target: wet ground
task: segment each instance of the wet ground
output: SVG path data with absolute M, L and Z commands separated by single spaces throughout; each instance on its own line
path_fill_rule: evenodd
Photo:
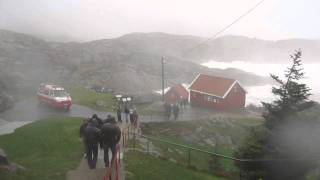
M 3 134 L 12 133 L 15 129 L 32 122 L 35 121 L 52 117 L 61 117 L 65 116 L 80 117 L 90 117 L 94 114 L 96 114 L 100 117 L 105 119 L 109 113 L 115 116 L 115 113 L 111 112 L 100 112 L 87 107 L 75 104 L 72 105 L 70 110 L 66 111 L 52 108 L 45 106 L 39 106 L 38 102 L 36 98 L 31 98 L 15 103 L 14 107 L 0 114 L 0 135 Z M 149 115 L 147 116 L 140 116 L 139 118 L 141 122 L 155 122 L 164 121 L 168 120 L 160 116 L 155 116 Z M 125 120 L 124 114 L 122 118 L 124 122 Z
M 39 106 L 36 98 L 31 98 L 15 103 L 14 107 L 0 114 L 0 135 L 10 133 L 14 131 L 17 128 L 34 121 L 43 119 L 51 117 L 63 116 L 84 117 L 90 117 L 93 113 L 98 114 L 99 117 L 106 118 L 108 112 L 102 112 L 96 111 L 90 108 L 75 104 L 74 103 L 69 111 L 59 110 L 44 106 Z
M 95 114 L 104 119 L 106 118 L 109 113 L 115 116 L 115 113 L 101 112 L 92 109 L 87 107 L 75 104 L 72 105 L 70 111 L 59 110 L 44 106 L 39 106 L 36 98 L 31 98 L 15 103 L 14 107 L 0 114 L 0 135 L 10 133 L 15 129 L 31 122 L 51 117 L 71 116 L 74 117 L 90 117 Z M 172 117 L 168 120 L 166 117 L 154 115 L 139 115 L 139 122 L 152 122 L 175 121 L 186 121 L 204 119 L 220 118 L 234 116 L 259 116 L 259 115 L 246 112 L 247 113 L 235 113 L 216 111 L 188 106 L 180 109 L 180 114 L 176 120 Z M 125 121 L 124 113 L 123 115 L 122 120 Z
M 25 100 L 15 103 L 14 107 L 0 114 L 0 118 L 10 122 L 15 121 L 32 121 L 46 118 L 56 116 L 65 116 L 84 117 L 88 117 L 95 113 L 102 117 L 106 117 L 106 113 L 102 112 L 99 112 L 89 108 L 75 104 L 73 104 L 70 110 L 71 111 L 67 111 L 56 109 L 55 109 L 45 106 L 39 106 L 36 98 L 33 98 Z

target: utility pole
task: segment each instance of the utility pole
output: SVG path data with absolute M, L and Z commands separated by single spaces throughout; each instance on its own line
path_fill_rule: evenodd
M 162 101 L 164 101 L 164 60 L 163 56 L 161 60 L 162 68 Z

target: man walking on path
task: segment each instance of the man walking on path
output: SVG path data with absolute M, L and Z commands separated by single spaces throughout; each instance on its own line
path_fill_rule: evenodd
M 81 139 L 82 138 L 84 146 L 85 151 L 85 155 L 84 157 L 86 158 L 87 147 L 84 133 L 85 131 L 85 129 L 87 126 L 90 118 L 85 118 L 83 121 L 83 122 L 80 127 L 80 131 L 79 135 Z
M 133 124 L 136 129 L 138 126 L 138 114 L 136 110 L 134 110 L 133 113 L 132 117 L 133 115 Z
M 100 129 L 103 124 L 102 119 L 97 116 L 97 114 L 93 114 L 89 121 L 89 122 L 93 123 L 96 127 Z
M 84 129 L 84 135 L 86 147 L 86 152 L 88 164 L 90 169 L 95 169 L 97 160 L 98 152 L 99 135 L 100 131 L 96 126 L 95 124 L 89 121 L 87 125 Z
M 125 105 L 124 110 L 125 115 L 126 123 L 128 123 L 128 118 L 130 111 L 127 105 Z
M 166 103 L 164 104 L 165 110 L 165 115 L 167 118 L 167 120 L 169 120 L 171 115 L 171 104 Z
M 104 158 L 105 166 L 108 167 L 109 167 L 109 150 L 110 148 L 112 153 L 112 157 L 111 160 L 116 154 L 116 145 L 119 141 L 121 137 L 121 131 L 119 127 L 117 125 L 115 121 L 113 122 L 104 124 L 101 129 L 101 143 L 100 147 L 102 146 L 104 150 Z
M 115 117 L 109 114 L 107 115 L 107 119 L 104 120 L 102 125 L 101 126 L 102 129 L 103 124 L 109 123 L 114 124 L 112 123 L 116 123 Z
M 117 109 L 117 119 L 119 123 L 122 123 L 121 110 L 121 109 L 119 106 Z
M 178 117 L 179 112 L 179 108 L 178 104 L 175 104 L 173 108 L 174 117 L 175 121 Z

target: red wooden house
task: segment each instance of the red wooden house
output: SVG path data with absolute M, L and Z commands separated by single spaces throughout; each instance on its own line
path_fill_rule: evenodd
M 182 101 L 188 101 L 189 95 L 189 93 L 187 89 L 181 84 L 178 84 L 172 87 L 165 93 L 164 97 L 164 101 L 169 104 L 174 104 L 178 103 Z
M 189 87 L 190 93 L 190 101 L 191 105 L 196 105 L 208 107 L 210 108 L 226 110 L 243 108 L 245 106 L 246 92 L 237 80 L 214 76 L 205 75 L 200 73 L 193 81 Z

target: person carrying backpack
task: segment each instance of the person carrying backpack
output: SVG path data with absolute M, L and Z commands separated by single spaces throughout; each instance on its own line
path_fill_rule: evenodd
M 108 167 L 109 167 L 109 149 L 110 149 L 112 153 L 112 157 L 111 159 L 115 157 L 116 153 L 116 146 L 119 141 L 120 141 L 121 135 L 121 131 L 119 127 L 117 125 L 115 121 L 111 121 L 113 122 L 103 124 L 100 134 L 101 142 L 100 147 L 102 147 L 104 151 L 104 158 L 105 166 Z
M 86 153 L 88 164 L 90 169 L 95 169 L 96 167 L 97 158 L 98 154 L 98 145 L 100 137 L 99 138 L 100 132 L 100 131 L 96 126 L 94 123 L 89 121 L 85 128 L 84 129 L 83 134 L 86 146 Z

